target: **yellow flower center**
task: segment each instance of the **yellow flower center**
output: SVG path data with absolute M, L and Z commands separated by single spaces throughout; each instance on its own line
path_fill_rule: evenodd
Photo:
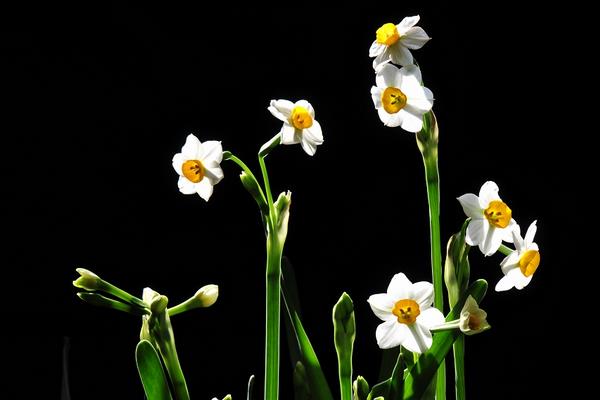
M 381 98 L 384 110 L 390 114 L 394 114 L 398 112 L 407 105 L 407 98 L 405 94 L 399 89 L 394 87 L 387 87 L 384 91 Z
M 399 323 L 407 324 L 411 324 L 415 322 L 417 317 L 420 315 L 420 309 L 418 304 L 414 300 L 408 299 L 404 299 L 396 302 L 393 308 L 392 313 L 396 316 Z
M 538 267 L 540 262 L 540 253 L 535 250 L 528 250 L 520 257 L 519 264 L 520 269 L 524 276 L 528 277 L 534 274 Z
M 494 200 L 489 203 L 488 208 L 484 210 L 484 214 L 490 224 L 496 227 L 502 228 L 506 228 L 509 224 L 512 217 L 512 210 L 508 207 L 506 203 L 498 200 Z
M 198 183 L 204 178 L 205 174 L 205 168 L 202 163 L 198 160 L 188 160 L 183 163 L 182 170 L 183 175 L 189 180 L 194 183 Z
M 400 34 L 399 34 L 396 26 L 392 23 L 386 23 L 379 28 L 376 32 L 376 40 L 379 44 L 383 44 L 387 46 L 390 46 L 396 43 L 400 38 Z
M 290 119 L 293 126 L 298 129 L 302 130 L 303 129 L 309 128 L 313 125 L 313 121 L 312 117 L 309 112 L 305 107 L 300 106 L 296 106 L 292 111 Z

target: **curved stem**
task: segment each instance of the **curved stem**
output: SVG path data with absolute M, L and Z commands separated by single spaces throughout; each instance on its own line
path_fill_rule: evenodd
M 242 168 L 242 169 L 247 175 L 251 177 L 258 182 L 256 178 L 252 172 L 243 161 L 236 156 L 230 152 L 228 152 L 228 153 L 224 158 L 232 161 Z M 258 187 L 260 194 L 266 202 L 266 198 L 264 193 L 259 184 Z M 261 168 L 262 170 L 262 165 Z
M 510 255 L 514 250 L 507 246 L 503 244 L 501 244 L 499 248 L 499 251 L 506 256 Z
M 267 199 L 269 210 L 269 224 L 270 232 L 274 234 L 274 227 L 276 223 L 276 216 L 273 203 L 273 199 L 270 187 L 269 178 L 264 159 L 265 156 L 259 154 L 258 158 L 264 182 Z

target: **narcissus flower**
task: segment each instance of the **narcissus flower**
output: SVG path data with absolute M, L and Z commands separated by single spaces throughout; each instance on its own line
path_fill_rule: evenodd
M 398 65 L 404 66 L 413 64 L 413 57 L 410 51 L 421 48 L 430 38 L 422 28 L 414 25 L 418 23 L 420 16 L 405 17 L 399 24 L 387 23 L 381 26 L 376 32 L 376 39 L 371 46 L 369 52 L 369 57 L 375 57 L 372 68 L 376 69 L 381 65 L 390 61 Z
M 478 245 L 480 250 L 485 256 L 489 256 L 495 253 L 501 245 L 502 241 L 513 242 L 512 232 L 517 223 L 512 218 L 512 211 L 505 202 L 502 201 L 498 194 L 499 189 L 495 182 L 489 181 L 482 185 L 478 196 L 471 193 L 466 194 L 458 198 L 459 201 L 466 215 L 471 218 L 467 230 L 465 239 L 466 243 L 472 246 Z
M 196 193 L 205 200 L 208 201 L 213 192 L 213 186 L 220 182 L 224 175 L 220 166 L 223 156 L 222 144 L 218 141 L 207 141 L 203 143 L 191 133 L 187 138 L 185 143 L 180 153 L 175 154 L 172 161 L 173 168 L 179 175 L 178 187 L 181 193 L 186 194 L 192 194 Z
M 475 299 L 470 295 L 469 295 L 461 311 L 459 325 L 460 330 L 466 335 L 473 335 L 485 331 L 491 327 L 487 321 L 487 313 L 479 307 Z
M 520 290 L 529 284 L 540 263 L 540 254 L 538 246 L 534 241 L 534 237 L 537 230 L 536 220 L 529 227 L 523 239 L 521 236 L 520 229 L 515 229 L 512 233 L 514 242 L 516 249 L 501 262 L 502 271 L 505 275 L 495 286 L 495 291 L 505 291 L 514 287 Z
M 411 132 L 419 132 L 423 125 L 423 115 L 432 109 L 433 103 L 433 94 L 429 89 L 421 85 L 421 73 L 419 67 L 412 65 L 400 69 L 390 64 L 385 64 L 376 72 L 376 85 L 371 88 L 372 100 L 381 120 L 386 126 L 393 127 L 401 126 L 405 130 Z
M 375 294 L 369 297 L 368 301 L 375 315 L 384 321 L 376 330 L 376 335 L 378 346 L 383 349 L 393 348 L 400 345 L 412 352 L 422 353 L 431 347 L 432 341 L 431 327 L 444 323 L 444 315 L 437 309 L 432 307 L 434 295 L 432 283 L 427 282 L 411 283 L 403 273 L 399 273 L 392 278 L 386 293 Z
M 315 119 L 315 113 L 311 104 L 305 100 L 300 100 L 295 103 L 287 100 L 279 99 L 281 100 L 271 100 L 270 105 L 268 108 L 271 114 L 283 122 L 283 125 L 280 132 L 281 138 L 281 143 L 287 145 L 300 143 L 305 152 L 311 156 L 315 154 L 317 146 L 324 142 L 320 124 Z

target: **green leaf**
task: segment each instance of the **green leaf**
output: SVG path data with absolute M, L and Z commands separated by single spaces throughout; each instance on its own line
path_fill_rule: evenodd
M 138 370 L 146 396 L 150 400 L 167 400 L 172 399 L 167 378 L 164 372 L 158 353 L 152 344 L 146 340 L 141 340 L 136 347 L 135 357 Z
M 310 386 L 307 378 L 306 371 L 302 363 L 298 361 L 294 369 L 293 376 L 293 380 L 295 400 L 311 400 Z
M 353 400 L 367 400 L 370 391 L 369 386 L 367 382 L 364 377 L 358 375 L 356 379 L 353 384 Z
M 253 389 L 254 385 L 255 377 L 254 375 L 251 375 L 248 381 L 247 390 L 247 400 L 251 400 L 252 398 Z
M 456 330 L 445 331 L 434 334 L 432 346 L 429 350 L 420 356 L 418 362 L 409 370 L 404 383 L 404 399 L 420 399 L 433 378 L 439 366 L 444 359 L 451 348 L 454 342 L 462 333 Z M 458 319 L 466 298 L 470 295 L 479 303 L 484 298 L 488 285 L 485 280 L 481 279 L 474 282 L 464 294 L 446 317 L 446 321 Z
M 293 355 L 297 354 L 298 359 L 305 368 L 307 380 L 310 386 L 310 391 L 314 400 L 334 400 L 320 365 L 318 358 L 306 333 L 300 319 L 299 310 L 298 293 L 293 273 L 293 269 L 289 260 L 284 258 L 282 265 L 282 281 L 281 290 L 286 310 L 286 314 L 292 335 L 295 340 L 290 341 L 290 350 Z
M 375 385 L 367 397 L 367 400 L 375 400 L 379 397 L 392 400 L 394 399 L 401 398 L 403 389 L 404 369 L 404 362 L 402 354 L 399 352 L 392 374 L 388 379 Z
M 93 305 L 112 309 L 124 312 L 138 316 L 141 316 L 149 314 L 148 310 L 132 304 L 126 303 L 106 297 L 97 293 L 82 292 L 78 292 L 77 296 L 86 302 Z

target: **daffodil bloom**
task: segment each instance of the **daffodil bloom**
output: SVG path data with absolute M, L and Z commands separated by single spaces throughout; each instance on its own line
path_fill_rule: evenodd
M 491 327 L 487 321 L 487 313 L 479 307 L 475 299 L 470 294 L 465 302 L 461 311 L 459 319 L 446 322 L 438 326 L 431 327 L 431 331 L 435 332 L 447 330 L 459 329 L 466 335 L 473 335 L 485 331 Z
M 422 28 L 414 25 L 418 23 L 420 16 L 405 17 L 399 24 L 387 23 L 383 24 L 376 32 L 376 39 L 371 46 L 369 52 L 369 57 L 375 57 L 372 68 L 376 69 L 381 65 L 391 61 L 398 65 L 405 66 L 413 64 L 413 57 L 410 50 L 415 50 L 421 48 L 430 38 Z
M 432 283 L 426 282 L 411 283 L 402 272 L 393 277 L 385 293 L 376 294 L 369 297 L 368 301 L 375 315 L 384 322 L 377 327 L 376 334 L 378 346 L 383 349 L 393 348 L 400 345 L 412 352 L 422 353 L 431 347 L 432 341 L 431 327 L 444 323 L 444 315 L 437 309 L 432 307 L 434 295 Z
M 393 65 L 385 64 L 376 72 L 376 85 L 371 88 L 372 100 L 381 120 L 385 126 L 394 127 L 400 126 L 405 130 L 411 132 L 419 132 L 423 125 L 423 115 L 431 110 L 433 103 L 433 94 L 429 89 L 421 85 L 421 71 L 417 66 L 411 65 L 399 69 Z
M 495 286 L 495 291 L 505 291 L 514 287 L 520 290 L 529 284 L 540 263 L 540 254 L 538 246 L 534 241 L 534 237 L 537 230 L 536 220 L 527 229 L 525 238 L 521 237 L 520 230 L 515 228 L 512 233 L 514 242 L 516 249 L 501 262 L 502 271 L 505 275 Z
M 499 189 L 495 182 L 489 181 L 482 185 L 478 196 L 471 193 L 466 194 L 458 198 L 459 201 L 466 215 L 471 218 L 467 230 L 465 240 L 468 245 L 473 246 L 477 245 L 481 251 L 485 256 L 489 256 L 495 253 L 501 245 L 502 241 L 513 242 L 512 232 L 517 223 L 512 218 L 512 211 L 506 203 L 502 201 L 498 194 Z
M 315 113 L 311 104 L 305 100 L 300 100 L 295 103 L 287 100 L 279 99 L 281 100 L 271 100 L 269 108 L 270 113 L 284 123 L 280 131 L 281 143 L 287 145 L 300 143 L 305 152 L 311 156 L 315 154 L 317 146 L 324 142 L 320 124 L 315 119 Z
M 223 156 L 222 144 L 218 141 L 205 141 L 203 144 L 195 135 L 189 134 L 180 152 L 174 155 L 172 162 L 173 167 L 179 175 L 178 187 L 181 193 L 186 194 L 192 194 L 196 193 L 207 202 L 213 193 L 213 186 L 220 182 L 224 175 L 220 166 Z

